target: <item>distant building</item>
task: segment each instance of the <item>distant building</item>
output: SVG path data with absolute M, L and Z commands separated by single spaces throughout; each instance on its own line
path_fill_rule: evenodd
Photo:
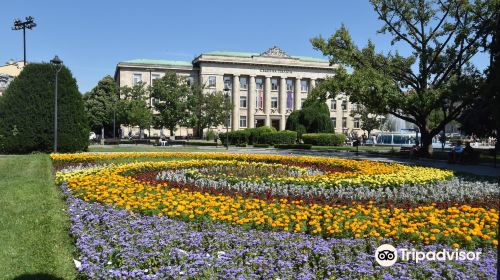
M 328 60 L 309 57 L 289 55 L 276 46 L 261 53 L 233 52 L 211 52 L 203 53 L 190 61 L 178 61 L 138 59 L 120 62 L 116 67 L 115 78 L 119 86 L 132 86 L 140 82 L 150 85 L 153 80 L 161 77 L 168 71 L 172 71 L 186 78 L 188 83 L 199 82 L 205 85 L 205 92 L 222 91 L 226 85 L 231 89 L 230 93 L 233 104 L 238 104 L 233 109 L 229 127 L 233 130 L 263 126 L 272 126 L 279 130 L 284 130 L 287 118 L 292 111 L 300 109 L 308 94 L 317 85 L 326 78 L 335 74 L 336 66 L 331 66 Z M 353 106 L 345 96 L 339 96 L 334 100 L 328 100 L 327 104 L 330 109 L 330 116 L 337 133 L 350 133 L 360 130 L 360 120 L 350 116 L 350 112 Z M 185 135 L 190 132 L 185 128 L 180 128 L 177 135 Z M 166 130 L 162 131 L 152 130 L 151 135 L 167 134 Z M 126 136 L 129 132 L 127 127 L 121 127 Z M 134 128 L 132 134 L 138 133 L 138 129 Z
M 22 61 L 17 61 L 9 60 L 5 65 L 1 66 L 0 67 L 0 96 L 3 94 L 11 81 L 20 74 L 20 73 L 24 67 L 24 62 Z

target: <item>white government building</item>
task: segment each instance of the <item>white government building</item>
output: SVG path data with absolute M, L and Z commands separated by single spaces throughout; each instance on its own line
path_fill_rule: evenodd
M 284 130 L 287 118 L 292 111 L 300 109 L 309 92 L 324 79 L 335 74 L 335 66 L 330 66 L 329 61 L 317 58 L 289 55 L 277 47 L 273 47 L 262 53 L 232 52 L 211 52 L 203 53 L 190 61 L 180 61 L 137 59 L 120 62 L 116 67 L 115 78 L 119 87 L 126 86 L 132 86 L 140 82 L 150 85 L 154 79 L 160 78 L 168 71 L 173 71 L 179 75 L 186 77 L 188 83 L 199 82 L 205 85 L 205 91 L 223 91 L 226 85 L 230 88 L 230 95 L 233 106 L 232 115 L 230 119 L 230 129 L 234 130 L 264 126 L 272 126 L 279 130 Z M 351 117 L 350 112 L 354 104 L 349 103 L 347 97 L 339 96 L 334 100 L 327 100 L 330 111 L 330 116 L 337 133 L 360 133 L 360 123 L 359 119 Z M 168 135 L 168 129 L 163 131 L 155 130 L 148 132 L 151 136 Z M 179 128 L 175 135 L 184 135 L 191 134 L 191 129 Z M 123 135 L 128 135 L 129 131 L 127 127 L 122 127 Z M 215 129 L 225 131 L 225 125 Z M 133 128 L 133 134 L 137 134 L 139 129 Z

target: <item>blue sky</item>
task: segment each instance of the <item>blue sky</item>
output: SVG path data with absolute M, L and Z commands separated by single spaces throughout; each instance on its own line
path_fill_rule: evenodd
M 401 54 L 410 54 L 405 45 L 390 46 L 390 37 L 375 32 L 382 26 L 368 1 L 361 0 L 343 1 L 319 1 L 315 0 L 301 1 L 228 1 L 224 0 L 200 1 L 189 0 L 183 1 L 124 0 L 120 1 L 89 0 L 83 1 L 18 1 L 2 1 L 0 17 L 0 65 L 10 59 L 22 60 L 22 31 L 11 31 L 14 19 L 33 15 L 38 26 L 27 32 L 27 59 L 34 62 L 47 61 L 57 54 L 72 71 L 82 93 L 92 89 L 104 75 L 113 75 L 117 62 L 138 58 L 184 60 L 189 61 L 202 52 L 215 51 L 238 51 L 261 52 L 276 44 L 291 55 L 322 57 L 321 53 L 312 49 L 309 39 L 320 34 L 327 38 L 344 22 L 357 45 L 365 45 L 368 39 L 372 39 L 379 51 L 399 50 Z M 473 61 L 482 70 L 488 63 L 487 55 L 480 55 Z

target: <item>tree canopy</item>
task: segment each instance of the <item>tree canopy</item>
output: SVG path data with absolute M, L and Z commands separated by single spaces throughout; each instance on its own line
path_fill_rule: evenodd
M 50 63 L 31 63 L 25 67 L 18 77 L 13 80 L 0 100 L 0 152 L 11 153 L 27 153 L 35 151 L 48 152 L 53 151 L 54 135 L 54 101 L 55 75 Z M 82 97 L 78 90 L 77 84 L 69 69 L 63 66 L 58 76 L 58 152 L 73 152 L 86 150 L 88 145 L 89 132 L 87 119 L 85 115 Z
M 151 90 L 151 95 L 155 100 L 154 107 L 157 112 L 154 118 L 154 122 L 155 126 L 160 128 L 165 127 L 170 131 L 171 136 L 175 135 L 176 127 L 184 120 L 187 115 L 187 108 L 186 99 L 189 93 L 190 89 L 184 79 L 173 72 L 168 72 L 161 78 L 155 80 Z
M 112 77 L 108 75 L 99 81 L 96 87 L 95 87 L 89 92 L 83 95 L 83 97 L 85 104 L 85 109 L 91 128 L 96 132 L 97 132 L 105 127 L 113 127 L 113 119 L 118 100 L 118 95 L 116 83 Z
M 494 6 L 491 1 L 477 1 L 403 0 L 371 0 L 372 5 L 383 25 L 379 32 L 392 36 L 392 44 L 407 44 L 413 53 L 406 57 L 396 52 L 381 53 L 375 51 L 375 46 L 371 41 L 362 49 L 355 45 L 346 27 L 342 25 L 327 41 L 320 36 L 311 40 L 314 47 L 329 57 L 331 63 L 339 66 L 337 74 L 320 85 L 324 95 L 329 94 L 331 98 L 342 91 L 349 95 L 352 102 L 358 102 L 365 106 L 372 112 L 383 114 L 388 113 L 412 123 L 420 130 L 425 152 L 430 152 L 432 137 L 441 131 L 447 123 L 458 118 L 465 110 L 470 107 L 479 94 L 479 86 L 484 79 L 469 61 L 478 53 L 490 34 L 491 23 L 494 19 Z M 429 121 L 429 116 L 438 109 L 444 115 L 441 121 L 433 125 Z

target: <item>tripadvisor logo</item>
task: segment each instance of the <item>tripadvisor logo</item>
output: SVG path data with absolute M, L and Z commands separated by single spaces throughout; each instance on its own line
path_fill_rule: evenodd
M 378 264 L 384 267 L 388 267 L 393 265 L 396 263 L 397 259 L 397 252 L 396 248 L 389 244 L 383 244 L 376 249 L 375 254 L 375 258 Z
M 417 251 L 415 248 L 409 249 L 404 248 L 399 250 L 399 258 L 403 261 L 413 261 L 417 263 L 424 261 L 479 261 L 481 252 L 465 251 L 456 249 L 452 250 L 443 249 L 438 251 Z M 390 244 L 382 244 L 375 250 L 375 258 L 378 264 L 384 267 L 388 267 L 394 265 L 398 259 L 398 250 Z

